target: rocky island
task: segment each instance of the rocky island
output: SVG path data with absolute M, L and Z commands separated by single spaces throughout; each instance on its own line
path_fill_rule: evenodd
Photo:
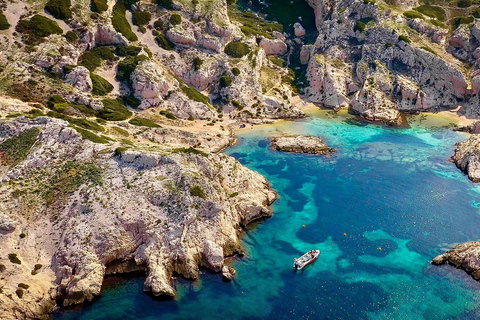
M 307 0 L 315 15 L 314 42 L 307 42 L 307 31 L 299 21 L 289 28 L 258 14 L 240 11 L 234 1 L 132 0 L 44 0 L 40 1 L 0 0 L 0 192 L 0 319 L 47 319 L 59 300 L 64 306 L 81 303 L 99 295 L 104 275 L 140 270 L 146 273 L 144 289 L 156 295 L 175 296 L 173 273 L 193 280 L 199 276 L 199 267 L 205 266 L 231 280 L 236 272 L 224 264 L 224 257 L 240 251 L 239 237 L 243 227 L 253 220 L 271 216 L 269 206 L 277 197 L 264 177 L 220 152 L 234 142 L 232 129 L 242 123 L 258 124 L 278 119 L 296 119 L 306 117 L 300 106 L 307 102 L 335 110 L 344 109 L 367 120 L 395 125 L 401 124 L 401 114 L 463 106 L 461 112 L 470 117 L 479 117 L 480 66 L 480 14 L 476 5 L 454 10 L 414 0 L 340 0 Z M 287 151 L 326 154 L 334 152 L 317 137 L 282 137 L 272 140 L 272 147 Z M 457 148 L 455 155 L 456 164 L 476 182 L 479 152 L 474 134 Z
M 270 139 L 271 145 L 272 150 L 277 150 L 286 152 L 301 153 L 313 154 L 322 155 L 329 155 L 335 152 L 336 150 L 327 146 L 321 137 L 311 136 L 286 136 L 282 137 L 275 137 Z

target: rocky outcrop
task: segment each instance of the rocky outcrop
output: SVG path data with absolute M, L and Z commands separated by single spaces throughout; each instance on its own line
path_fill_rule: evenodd
M 461 142 L 456 145 L 454 156 L 451 158 L 457 167 L 468 175 L 468 178 L 474 182 L 480 182 L 480 135 L 476 134 L 472 134 L 468 140 Z
M 400 124 L 400 114 L 395 105 L 392 101 L 388 99 L 384 93 L 378 89 L 378 86 L 373 79 L 370 79 L 365 82 L 361 91 L 356 92 L 351 102 L 350 111 L 363 117 L 368 120 L 373 121 L 383 122 L 394 125 Z
M 306 32 L 306 31 L 302 25 L 300 23 L 296 22 L 293 27 L 294 27 L 294 33 L 296 37 L 301 37 L 305 36 Z
M 234 268 L 224 265 L 222 268 L 222 276 L 224 281 L 231 281 L 235 278 L 236 274 L 236 270 Z
M 128 41 L 123 35 L 115 30 L 111 24 L 98 24 L 97 27 L 94 39 L 95 44 L 100 45 L 127 45 Z
M 173 80 L 169 83 L 165 77 L 165 73 L 156 63 L 147 60 L 140 63 L 133 72 L 130 77 L 133 89 L 133 93 L 136 98 L 140 100 L 141 104 L 138 108 L 142 110 L 154 106 L 158 106 L 162 104 L 164 100 L 168 95 L 170 90 L 173 86 Z
M 462 243 L 453 247 L 452 249 L 447 252 L 436 257 L 431 262 L 436 265 L 449 264 L 453 265 L 457 268 L 461 268 L 471 275 L 476 280 L 480 280 L 480 241 L 472 241 L 470 242 Z
M 264 49 L 266 54 L 269 55 L 278 55 L 276 56 L 284 55 L 287 51 L 287 45 L 281 40 L 277 40 L 279 39 L 272 40 L 264 38 L 261 38 L 260 43 L 259 41 L 259 46 Z
M 322 155 L 329 155 L 337 151 L 336 150 L 328 147 L 324 142 L 321 137 L 313 136 L 286 136 L 282 137 L 275 137 L 270 139 L 271 145 L 272 150 L 284 151 L 285 152 L 302 153 Z
M 65 82 L 71 85 L 76 89 L 82 92 L 91 92 L 93 88 L 89 70 L 85 67 L 79 66 L 72 69 L 65 77 Z
M 115 144 L 99 145 L 84 139 L 63 120 L 40 117 L 33 120 L 21 118 L 0 124 L 3 140 L 37 126 L 42 133 L 23 160 L 3 172 L 0 198 L 1 223 L 11 230 L 14 217 L 17 229 L 25 231 L 27 245 L 18 245 L 18 234 L 11 232 L 1 232 L 0 262 L 6 266 L 8 272 L 1 275 L 0 314 L 2 318 L 40 318 L 52 309 L 56 298 L 68 305 L 90 300 L 99 293 L 104 276 L 108 272 L 133 269 L 124 267 L 130 262 L 146 271 L 145 290 L 150 290 L 156 295 L 175 295 L 173 272 L 195 280 L 199 276 L 198 267 L 202 264 L 220 273 L 224 265 L 223 256 L 240 250 L 239 243 L 240 227 L 256 219 L 271 216 L 268 206 L 277 198 L 263 176 L 244 167 L 234 159 L 224 154 L 207 154 L 194 149 L 164 149 L 160 152 L 146 153 L 133 147 L 129 150 L 117 149 Z M 36 290 L 30 290 L 20 299 L 15 292 L 19 282 L 30 284 Z M 21 261 L 21 265 L 10 262 L 4 257 L 13 252 Z M 38 273 L 32 273 L 37 263 L 42 265 Z M 19 309 L 28 311 L 22 315 L 11 313 Z M 27 307 L 33 301 L 39 301 L 35 307 Z M 22 195 L 13 198 L 12 192 Z

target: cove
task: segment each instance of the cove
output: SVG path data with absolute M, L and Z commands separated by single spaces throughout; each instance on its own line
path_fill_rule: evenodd
M 448 159 L 452 154 L 455 143 L 465 139 L 466 135 L 451 130 L 449 122 L 430 115 L 410 117 L 411 128 L 395 129 L 375 125 L 357 126 L 348 115 L 317 110 L 314 117 L 294 122 L 288 121 L 245 129 L 237 133 L 238 143 L 225 151 L 245 165 L 264 174 L 281 197 L 273 204 L 274 217 L 248 227 L 243 238 L 246 256 L 229 259 L 229 264 L 236 268 L 238 276 L 233 283 L 223 283 L 220 275 L 204 271 L 197 282 L 177 279 L 177 300 L 159 301 L 142 292 L 143 276 L 130 276 L 105 284 L 102 296 L 82 307 L 60 310 L 54 315 L 55 319 L 328 319 L 474 319 L 480 318 L 480 285 L 462 271 L 449 266 L 431 266 L 430 260 L 456 243 L 478 239 L 480 186 L 470 182 Z M 330 147 L 339 149 L 331 158 L 275 152 L 270 149 L 268 137 L 280 134 L 306 134 L 321 135 Z M 292 266 L 293 258 L 312 248 L 321 249 L 321 257 L 302 272 L 294 272 Z

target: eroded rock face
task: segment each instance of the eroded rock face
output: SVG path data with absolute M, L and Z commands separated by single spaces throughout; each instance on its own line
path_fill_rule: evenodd
M 467 273 L 471 274 L 474 279 L 480 280 L 480 241 L 472 241 L 457 245 L 447 252 L 436 257 L 431 262 L 436 265 L 447 264 L 451 264 L 458 268 L 464 269 Z
M 269 55 L 275 55 L 279 56 L 280 55 L 284 55 L 287 51 L 287 45 L 281 40 L 277 40 L 279 39 L 272 40 L 264 38 L 262 38 L 259 43 L 259 46 L 264 49 L 266 54 Z
M 456 145 L 455 153 L 452 159 L 458 168 L 467 174 L 470 180 L 474 182 L 480 182 L 480 134 L 472 134 L 468 140 L 461 142 Z
M 300 153 L 316 154 L 321 155 L 328 155 L 334 153 L 336 150 L 328 147 L 324 142 L 321 137 L 313 136 L 285 136 L 283 137 L 277 137 L 271 138 L 271 149 L 276 150 L 287 152 Z
M 82 92 L 91 92 L 93 87 L 92 85 L 92 81 L 90 77 L 90 73 L 88 69 L 87 68 L 82 66 L 78 66 L 71 70 L 65 77 L 65 82 L 72 85 L 73 87 Z
M 350 111 L 363 117 L 368 120 L 383 122 L 395 125 L 400 123 L 400 114 L 393 102 L 389 100 L 383 92 L 379 90 L 377 86 L 374 82 L 367 80 L 364 85 L 361 91 L 356 93 L 351 101 Z
M 0 211 L 6 215 L 1 217 L 2 225 L 11 230 L 10 220 L 16 219 L 17 227 L 26 233 L 29 245 L 17 247 L 18 233 L 0 233 L 1 246 L 0 254 L 8 272 L 1 275 L 0 314 L 2 318 L 12 318 L 12 310 L 30 310 L 18 318 L 39 318 L 54 307 L 54 299 L 60 298 L 66 306 L 90 300 L 99 293 L 105 273 L 132 270 L 131 264 L 146 271 L 145 290 L 150 290 L 157 295 L 176 295 L 171 275 L 175 272 L 189 278 L 197 278 L 199 265 L 203 264 L 216 271 L 222 271 L 224 254 L 233 254 L 239 250 L 240 225 L 245 225 L 253 220 L 272 215 L 268 207 L 277 197 L 263 176 L 242 166 L 233 158 L 223 154 L 204 154 L 200 152 L 173 152 L 147 153 L 133 149 L 116 151 L 116 145 L 99 145 L 83 139 L 66 121 L 41 117 L 32 120 L 21 118 L 0 124 L 2 140 L 36 126 L 42 131 L 26 158 L 16 165 L 2 172 Z M 21 282 L 35 285 L 36 289 L 21 299 L 15 294 L 16 284 Z M 67 193 L 55 188 L 59 176 L 65 182 L 79 174 Z M 8 253 L 16 253 L 23 264 L 17 265 L 3 260 Z M 31 273 L 35 264 L 44 265 L 35 277 Z M 37 310 L 26 306 L 34 301 L 39 301 Z M 13 191 L 24 192 L 22 197 L 12 197 Z M 36 187 L 40 193 L 40 198 L 30 194 Z M 20 180 L 25 189 L 19 190 L 15 182 Z M 35 201 L 26 206 L 23 200 Z M 45 185 L 39 185 L 33 181 L 44 181 Z
M 173 87 L 165 78 L 165 74 L 158 65 L 151 61 L 142 61 L 131 75 L 131 81 L 135 97 L 141 101 L 139 109 L 145 109 L 153 106 L 157 106 L 162 104 L 164 100 L 168 95 L 170 88 Z

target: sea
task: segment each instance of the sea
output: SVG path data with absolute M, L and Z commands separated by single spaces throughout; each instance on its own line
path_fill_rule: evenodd
M 306 119 L 244 128 L 237 133 L 238 143 L 225 151 L 246 166 L 263 174 L 280 196 L 272 207 L 274 217 L 248 225 L 241 239 L 246 255 L 227 259 L 227 264 L 238 270 L 234 282 L 222 282 L 221 275 L 202 269 L 200 279 L 193 281 L 180 278 L 176 280 L 177 298 L 173 300 L 160 300 L 142 291 L 144 275 L 134 274 L 106 279 L 100 297 L 87 304 L 71 308 L 63 308 L 55 313 L 54 319 L 399 319 L 480 319 L 480 284 L 463 271 L 452 266 L 433 266 L 430 261 L 456 244 L 480 238 L 480 185 L 472 183 L 450 160 L 456 143 L 469 138 L 466 134 L 453 131 L 451 119 L 429 114 L 408 117 L 409 127 L 394 128 L 360 122 L 354 117 L 342 112 L 338 113 L 317 109 Z M 327 144 L 338 151 L 330 157 L 271 151 L 269 137 L 286 134 L 305 134 L 322 136 Z M 292 270 L 293 259 L 312 249 L 320 249 L 320 258 L 300 272 Z

